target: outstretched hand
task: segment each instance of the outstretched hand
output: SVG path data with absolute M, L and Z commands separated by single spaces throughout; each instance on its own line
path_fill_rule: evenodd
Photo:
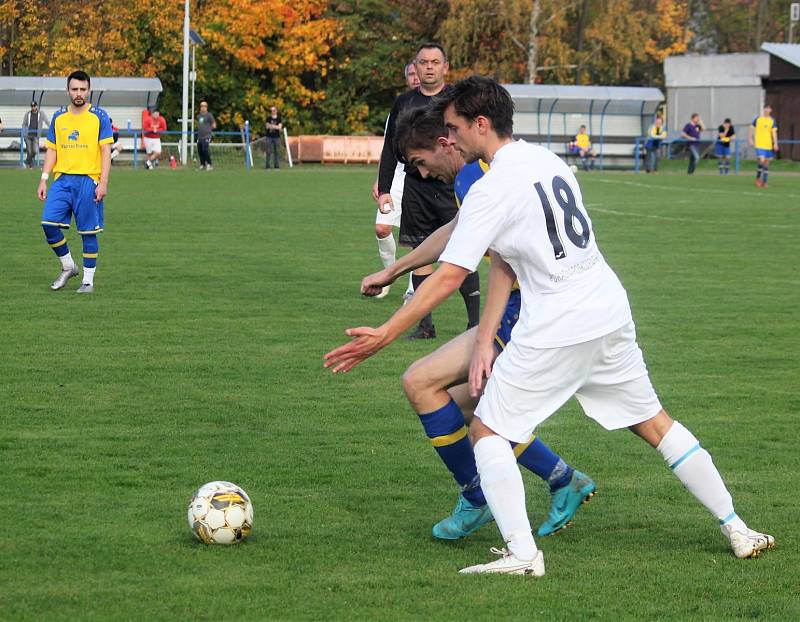
M 393 283 L 395 279 L 389 277 L 386 270 L 383 270 L 369 275 L 362 280 L 361 287 L 361 293 L 365 296 L 373 297 L 381 293 L 383 288 Z
M 324 359 L 324 368 L 332 368 L 332 373 L 347 372 L 374 354 L 388 344 L 387 336 L 383 330 L 369 327 L 359 327 L 345 330 L 345 334 L 351 337 L 351 341 L 325 354 Z
M 469 388 L 471 397 L 476 398 L 480 397 L 486 380 L 490 377 L 494 360 L 496 355 L 493 343 L 483 344 L 477 342 L 470 365 L 469 374 Z

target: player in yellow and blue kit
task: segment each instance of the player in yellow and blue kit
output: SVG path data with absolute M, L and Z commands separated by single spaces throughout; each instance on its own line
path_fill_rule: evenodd
M 46 141 L 47 150 L 37 194 L 40 200 L 45 201 L 41 222 L 47 241 L 61 262 L 62 271 L 50 287 L 54 290 L 62 289 L 69 279 L 78 275 L 79 271 L 71 255 L 63 230 L 69 228 L 73 216 L 83 243 L 83 259 L 84 273 L 79 293 L 92 293 L 98 253 L 97 234 L 104 230 L 103 200 L 107 193 L 113 138 L 111 123 L 105 111 L 89 104 L 90 78 L 84 71 L 74 71 L 67 79 L 67 88 L 70 104 L 55 113 L 51 121 Z M 47 181 L 52 171 L 55 179 L 48 193 Z
M 489 309 L 485 309 L 479 326 L 468 330 L 412 365 L 403 376 L 404 390 L 434 448 L 461 488 L 455 511 L 432 527 L 434 538 L 453 540 L 467 536 L 492 519 L 478 478 L 474 455 L 465 424 L 470 421 L 477 400 L 471 396 L 467 379 L 477 345 L 476 336 L 484 331 L 492 337 L 489 356 L 493 358 L 504 348 L 519 317 L 520 291 L 515 287 L 510 296 L 492 296 L 493 287 L 500 281 L 499 273 L 507 263 L 492 262 L 487 301 L 493 317 L 499 317 L 496 325 L 484 320 Z M 422 177 L 434 177 L 446 183 L 453 183 L 458 202 L 463 201 L 472 186 L 488 169 L 488 165 L 479 161 L 465 165 L 463 157 L 449 145 L 441 113 L 424 109 L 412 110 L 401 116 L 397 124 L 398 152 L 419 169 Z M 558 532 L 569 524 L 582 503 L 594 494 L 595 484 L 588 476 L 574 469 L 538 438 L 532 437 L 525 443 L 515 444 L 514 451 L 518 462 L 534 473 L 549 485 L 552 497 L 550 512 L 538 531 L 539 536 Z M 443 249 L 457 220 L 457 218 L 437 230 L 415 249 L 378 273 L 366 277 L 362 283 L 362 293 L 374 296 L 400 276 L 420 265 L 426 265 L 436 260 Z
M 569 152 L 576 155 L 580 158 L 583 170 L 587 171 L 594 168 L 594 164 L 596 155 L 592 147 L 591 141 L 585 125 L 581 125 L 578 132 L 569 144 Z
M 774 154 L 778 151 L 777 124 L 771 114 L 773 109 L 768 105 L 763 108 L 763 114 L 755 118 L 749 130 L 749 144 L 755 147 L 757 158 L 757 171 L 755 185 L 761 187 L 767 187 L 770 160 L 774 158 Z

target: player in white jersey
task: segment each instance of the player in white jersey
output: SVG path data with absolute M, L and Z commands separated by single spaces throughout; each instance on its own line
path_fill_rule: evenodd
M 526 510 L 523 482 L 509 442 L 523 440 L 574 394 L 586 414 L 608 429 L 628 428 L 659 451 L 680 481 L 715 516 L 737 557 L 750 557 L 774 545 L 774 537 L 750 530 L 734 511 L 732 499 L 709 455 L 688 429 L 671 419 L 663 409 L 651 385 L 635 333 L 625 290 L 600 253 L 577 181 L 566 164 L 548 150 L 512 139 L 513 104 L 507 91 L 492 80 L 475 76 L 462 81 L 438 100 L 450 132 L 450 140 L 469 163 L 479 158 L 490 163 L 490 171 L 470 189 L 437 271 L 415 292 L 413 300 L 377 329 L 362 327 L 347 330 L 352 341 L 326 354 L 326 365 L 336 371 L 347 371 L 387 345 L 449 296 L 476 266 L 488 247 L 501 257 L 518 277 L 522 291 L 522 312 L 509 345 L 493 364 L 479 361 L 471 367 L 471 382 L 477 385 L 484 374 L 490 376 L 470 428 L 483 491 L 508 549 L 497 550 L 499 560 L 463 569 L 464 573 L 500 573 L 543 576 L 544 559 L 533 538 Z M 485 349 L 478 343 L 477 356 Z

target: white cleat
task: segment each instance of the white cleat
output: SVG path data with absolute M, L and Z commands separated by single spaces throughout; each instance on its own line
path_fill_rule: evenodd
M 80 294 L 84 294 L 93 293 L 93 285 L 84 283 L 84 284 L 80 285 L 82 286 L 75 291 Z
M 385 298 L 389 293 L 390 289 L 390 285 L 382 288 L 381 293 L 377 294 L 374 298 L 379 299 Z
M 459 571 L 462 574 L 506 574 L 523 575 L 541 577 L 545 575 L 545 568 L 543 556 L 543 552 L 539 550 L 533 560 L 521 560 L 515 557 L 513 553 L 504 548 L 498 549 L 493 547 L 489 550 L 494 554 L 502 556 L 498 560 L 465 568 Z
M 56 291 L 62 289 L 66 284 L 69 279 L 74 277 L 79 274 L 79 269 L 76 264 L 70 269 L 64 269 L 50 286 L 52 290 Z
M 748 528 L 746 532 L 736 531 L 726 525 L 722 529 L 723 533 L 725 534 L 736 557 L 741 559 L 748 558 L 757 557 L 762 550 L 771 549 L 775 547 L 775 540 L 773 536 L 757 532 Z

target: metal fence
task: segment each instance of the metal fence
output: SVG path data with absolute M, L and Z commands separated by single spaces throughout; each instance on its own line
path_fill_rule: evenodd
M 678 155 L 684 157 L 686 146 L 690 141 L 680 138 L 662 140 L 659 147 L 659 159 L 673 159 Z M 751 159 L 746 157 L 747 151 L 751 148 L 747 139 L 736 139 L 732 141 L 731 158 L 735 174 L 739 174 L 742 162 Z M 638 137 L 634 149 L 634 170 L 637 174 L 641 171 L 643 158 L 646 152 L 645 146 L 649 137 Z M 708 157 L 716 158 L 714 150 L 716 141 L 708 141 L 702 140 L 695 143 L 702 145 L 701 158 Z M 793 145 L 800 145 L 800 140 L 778 140 L 778 147 L 789 146 L 793 149 Z

